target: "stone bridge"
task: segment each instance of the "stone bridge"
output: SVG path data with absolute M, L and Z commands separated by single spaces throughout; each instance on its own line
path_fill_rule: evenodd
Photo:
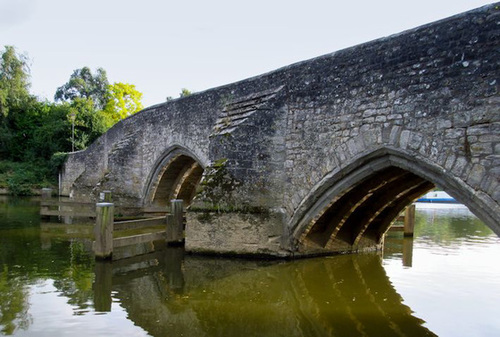
M 118 203 L 136 206 L 167 205 L 170 199 L 182 198 L 187 205 L 186 249 L 193 252 L 295 256 L 380 248 L 386 231 L 399 212 L 416 198 L 437 185 L 466 205 L 496 233 L 500 235 L 500 99 L 499 95 L 500 45 L 500 7 L 497 3 L 408 31 L 296 64 L 259 76 L 150 107 L 118 123 L 86 150 L 70 154 L 61 173 L 61 192 L 77 199 L 91 200 L 102 189 L 112 190 Z

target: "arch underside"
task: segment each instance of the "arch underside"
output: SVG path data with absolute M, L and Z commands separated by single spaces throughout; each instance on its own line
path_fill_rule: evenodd
M 366 178 L 345 190 L 334 198 L 330 203 L 311 223 L 309 227 L 302 235 L 302 244 L 310 248 L 317 248 L 329 251 L 348 251 L 375 247 L 383 241 L 383 236 L 404 208 L 419 196 L 434 188 L 434 184 L 413 173 L 397 167 L 391 166 Z
M 204 169 L 197 160 L 190 156 L 185 154 L 177 154 L 168 157 L 160 166 L 154 174 L 154 180 L 149 189 L 148 198 L 148 204 L 163 207 L 169 205 L 172 199 L 183 199 L 185 206 L 189 205 L 195 196 L 197 186 L 201 180 Z
M 405 208 L 420 196 L 437 186 L 442 188 L 466 206 L 495 231 L 495 220 L 488 215 L 492 213 L 489 202 L 476 196 L 466 184 L 454 177 L 446 174 L 442 169 L 422 160 L 410 157 L 390 149 L 381 149 L 362 158 L 327 178 L 305 199 L 291 223 L 292 235 L 291 248 L 302 254 L 308 254 L 355 251 L 369 249 L 381 249 L 384 239 L 384 235 Z

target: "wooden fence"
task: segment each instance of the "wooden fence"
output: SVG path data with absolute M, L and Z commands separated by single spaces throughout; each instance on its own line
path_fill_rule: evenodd
M 52 189 L 44 188 L 41 194 L 42 198 L 40 204 L 40 214 L 43 218 L 54 217 L 92 218 L 90 219 L 95 219 L 97 215 L 96 210 L 96 203 L 92 202 L 85 202 L 77 201 L 65 198 L 59 199 L 52 198 Z M 165 216 L 168 212 L 167 208 L 150 206 L 148 207 L 123 207 L 119 205 L 115 205 L 114 209 L 115 217 L 134 217 L 143 216 L 147 217 L 156 216 Z M 99 202 L 111 202 L 111 192 L 107 191 L 99 193 Z
M 112 200 L 112 195 L 110 191 L 103 191 L 98 195 L 99 203 L 79 202 L 72 200 L 58 200 L 52 199 L 52 189 L 44 188 L 41 193 L 42 197 L 40 211 L 41 216 L 46 217 L 54 216 L 95 218 L 93 250 L 97 259 L 111 259 L 113 255 L 113 250 L 122 247 L 163 240 L 169 245 L 180 244 L 184 242 L 184 225 L 185 221 L 183 207 L 183 200 L 177 199 L 171 201 L 170 213 L 166 208 L 154 207 L 116 207 Z M 145 218 L 121 221 L 116 221 L 118 214 L 136 218 L 140 216 Z
M 109 202 L 96 203 L 96 221 L 94 229 L 95 240 L 93 244 L 93 249 L 96 259 L 111 259 L 113 256 L 113 250 L 116 248 L 150 242 L 161 240 L 165 240 L 167 244 L 178 244 L 184 242 L 184 225 L 183 200 L 178 199 L 171 201 L 171 213 L 166 216 L 135 220 L 114 222 L 114 204 Z M 151 232 L 139 234 L 127 235 L 126 231 L 135 231 L 142 229 L 151 229 Z M 162 230 L 152 230 L 156 226 L 163 226 Z

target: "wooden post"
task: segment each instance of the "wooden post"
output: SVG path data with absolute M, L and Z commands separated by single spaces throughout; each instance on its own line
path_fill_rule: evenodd
M 413 237 L 414 233 L 415 219 L 415 205 L 413 204 L 409 206 L 408 206 L 405 211 L 404 224 L 404 236 L 407 237 Z
M 52 196 L 52 189 L 50 188 L 42 188 L 41 193 L 42 200 L 43 199 L 50 199 Z
M 170 215 L 167 215 L 166 220 L 166 241 L 169 245 L 182 243 L 184 239 L 184 235 L 183 230 L 184 230 L 183 217 L 183 200 L 179 199 L 171 200 L 171 210 Z
M 114 203 L 97 203 L 96 206 L 96 223 L 94 229 L 95 238 L 94 247 L 95 259 L 111 259 L 113 250 L 113 235 L 114 213 Z
M 112 201 L 112 192 L 110 191 L 103 191 L 99 193 L 99 202 L 104 202 L 111 203 Z

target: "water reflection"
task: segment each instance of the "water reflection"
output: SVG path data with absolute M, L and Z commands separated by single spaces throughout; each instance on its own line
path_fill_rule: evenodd
M 34 319 L 30 312 L 30 298 L 34 286 L 46 279 L 50 279 L 61 295 L 67 298 L 67 303 L 73 306 L 75 315 L 83 314 L 92 310 L 92 291 L 91 287 L 94 276 L 91 267 L 94 259 L 88 254 L 89 239 L 81 241 L 74 239 L 72 234 L 64 236 L 57 231 L 52 232 L 41 230 L 39 215 L 39 202 L 35 199 L 9 198 L 1 197 L 0 202 L 0 330 L 2 334 L 9 335 L 21 330 L 28 330 Z
M 112 302 L 111 294 L 112 292 L 112 277 L 113 267 L 111 261 L 96 261 L 94 269 L 95 277 L 93 286 L 94 294 L 94 303 L 95 311 L 100 312 L 111 312 Z
M 4 265 L 0 272 L 0 330 L 2 334 L 9 335 L 13 333 L 17 329 L 27 329 L 29 326 L 31 318 L 28 312 L 29 310 L 28 296 L 27 295 L 28 291 L 22 280 L 18 277 L 12 275 L 16 272 L 9 272 L 9 266 Z
M 410 306 L 417 316 L 426 320 L 425 326 L 440 336 L 498 336 L 500 331 L 498 298 L 500 298 L 500 266 L 497 261 L 500 251 L 500 239 L 466 209 L 420 209 L 417 214 L 415 236 L 413 243 L 411 268 L 401 268 L 401 264 L 405 265 L 405 243 L 398 235 L 392 235 L 386 239 L 386 247 L 383 265 L 394 286 L 403 297 L 406 304 Z
M 405 237 L 401 240 L 403 240 L 402 247 L 402 258 L 403 266 L 406 267 L 412 267 L 413 259 L 413 245 L 414 241 L 413 237 Z
M 109 275 L 112 269 L 113 296 L 128 313 L 130 319 L 154 336 L 175 335 L 189 335 L 226 336 L 238 335 L 273 336 L 351 336 L 355 335 L 384 336 L 398 335 L 417 336 L 434 335 L 422 325 L 423 321 L 415 317 L 391 285 L 377 255 L 341 256 L 267 265 L 262 262 L 219 260 L 188 257 L 184 259 L 182 250 L 170 248 L 165 252 L 141 257 L 129 262 L 121 261 L 99 266 L 96 270 L 96 280 Z M 108 301 L 111 297 L 109 286 L 104 282 L 101 290 L 95 292 L 96 304 Z
M 466 208 L 458 208 L 454 209 L 420 209 L 416 218 L 416 223 L 415 236 L 428 243 L 438 243 L 443 246 L 457 245 L 461 245 L 464 240 L 470 240 L 481 241 L 488 240 L 492 235 L 492 231 L 487 227 L 477 218 L 471 215 L 470 211 Z
M 468 212 L 460 211 L 444 214 L 436 210 L 417 212 L 415 239 L 405 238 L 400 233 L 387 238 L 383 264 L 380 255 L 351 255 L 286 262 L 252 261 L 205 258 L 187 256 L 178 248 L 161 249 L 155 244 L 132 247 L 119 253 L 129 257 L 139 252 L 148 254 L 111 262 L 93 262 L 89 227 L 78 223 L 66 225 L 53 221 L 40 223 L 37 201 L 0 199 L 0 335 L 38 336 L 59 335 L 84 336 L 164 335 L 229 336 L 236 335 L 253 336 L 421 336 L 439 334 L 457 335 L 456 330 L 443 328 L 449 321 L 443 315 L 462 318 L 452 324 L 468 324 L 475 327 L 482 318 L 489 330 L 480 330 L 483 335 L 495 335 L 500 328 L 490 317 L 497 317 L 499 288 L 497 266 L 479 263 L 475 258 L 486 260 L 482 254 L 478 258 L 469 247 L 488 247 L 491 256 L 498 256 L 500 240 Z M 475 295 L 464 300 L 474 287 L 482 291 L 482 295 Z M 441 316 L 434 308 L 444 303 Z M 466 312 L 460 316 L 454 309 Z M 486 268 L 491 273 L 484 278 Z M 453 303 L 467 303 L 463 307 Z

